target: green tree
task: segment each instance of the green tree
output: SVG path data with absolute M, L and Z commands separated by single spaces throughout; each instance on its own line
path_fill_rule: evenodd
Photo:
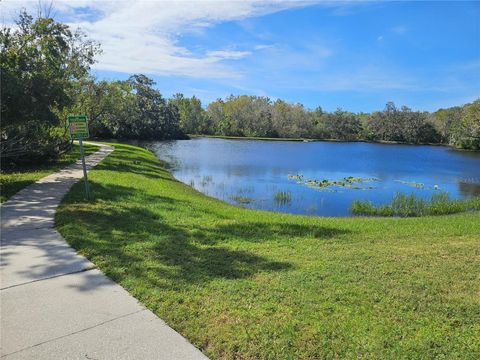
M 451 143 L 452 127 L 460 122 L 462 117 L 462 107 L 456 106 L 458 107 L 454 107 L 446 109 L 440 109 L 431 115 L 431 121 L 434 125 L 438 132 L 441 138 L 441 142 L 447 144 Z
M 202 107 L 201 102 L 197 97 L 193 96 L 191 98 L 185 97 L 182 93 L 177 93 L 168 101 L 178 108 L 180 127 L 182 131 L 188 134 L 203 134 L 205 130 L 204 128 L 206 120 L 206 116 L 205 111 Z
M 302 104 L 291 104 L 279 99 L 274 102 L 272 114 L 273 114 L 273 125 L 275 130 L 279 137 L 311 137 L 314 123 L 314 120 Z
M 321 118 L 321 123 L 323 128 L 324 136 L 331 139 L 348 140 L 358 140 L 362 131 L 362 126 L 360 121 L 355 114 L 348 112 L 344 111 L 339 108 L 333 113 L 325 113 Z
M 429 142 L 434 143 L 439 142 L 441 137 L 434 126 L 429 120 L 428 114 L 423 112 L 416 112 L 405 106 L 400 109 L 397 108 L 393 102 L 388 102 L 383 112 L 374 112 L 365 123 L 364 134 L 368 140 L 394 141 L 410 143 L 424 143 Z
M 460 121 L 453 126 L 451 137 L 451 144 L 456 147 L 467 149 L 477 150 L 480 149 L 480 99 L 478 99 L 470 104 L 465 105 L 462 110 L 462 116 Z
M 89 127 L 91 136 L 99 138 L 112 138 L 131 137 L 133 133 L 133 124 L 139 116 L 136 100 L 136 96 L 131 85 L 128 81 L 97 81 L 92 77 L 87 77 L 75 83 L 72 91 L 75 102 L 73 106 L 67 109 L 66 113 L 73 113 L 86 114 L 89 119 Z
M 251 96 L 244 95 L 242 96 L 234 96 L 232 95 L 225 100 L 222 109 L 222 114 L 223 118 L 229 125 L 229 135 L 244 136 L 255 136 L 259 137 L 266 136 L 272 136 L 273 132 L 272 123 L 271 104 L 269 99 L 265 97 Z
M 39 158 L 55 157 L 69 146 L 64 120 L 60 116 L 64 108 L 71 105 L 73 100 L 69 92 L 75 80 L 83 77 L 87 74 L 95 56 L 99 51 L 98 45 L 84 36 L 80 31 L 72 32 L 67 25 L 57 22 L 50 18 L 39 17 L 35 20 L 23 10 L 18 17 L 16 29 L 5 27 L 0 30 L 1 55 L 0 59 L 1 73 L 1 91 L 2 95 L 1 108 L 2 123 L 1 138 L 1 156 L 4 161 L 32 161 Z
M 225 103 L 222 99 L 217 99 L 209 104 L 207 108 L 207 115 L 212 125 L 212 133 L 219 135 L 231 135 L 231 125 L 228 119 L 224 118 L 223 110 Z
M 75 99 L 75 104 L 64 112 L 86 114 L 89 118 L 89 125 L 91 136 L 100 138 L 143 139 L 156 140 L 178 138 L 185 138 L 179 126 L 179 111 L 173 103 L 168 103 L 154 87 L 155 83 L 144 75 L 133 75 L 126 81 L 97 81 L 92 77 L 86 77 L 76 82 L 71 94 Z
M 184 136 L 179 127 L 179 118 L 178 109 L 172 104 L 167 103 L 159 91 L 152 87 L 156 84 L 153 80 L 142 74 L 137 74 L 130 77 L 128 81 L 135 94 L 137 114 L 128 123 L 129 126 L 126 133 L 121 135 L 122 137 L 141 139 L 164 139 L 183 138 Z

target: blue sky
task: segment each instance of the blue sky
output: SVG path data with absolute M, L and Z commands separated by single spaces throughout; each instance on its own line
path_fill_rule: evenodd
M 101 42 L 104 51 L 93 71 L 99 78 L 124 79 L 133 73 L 144 73 L 156 80 L 158 89 L 166 96 L 178 92 L 199 97 L 204 103 L 233 94 L 263 95 L 302 103 L 311 108 L 318 106 L 330 111 L 340 107 L 354 112 L 382 109 L 387 101 L 421 110 L 430 110 L 467 103 L 480 96 L 480 2 L 410 2 L 252 1 L 173 2 L 157 1 L 98 1 L 74 0 L 54 2 L 57 19 L 82 28 L 93 38 Z M 21 3 L 31 8 L 38 2 L 7 1 L 4 13 L 12 14 Z

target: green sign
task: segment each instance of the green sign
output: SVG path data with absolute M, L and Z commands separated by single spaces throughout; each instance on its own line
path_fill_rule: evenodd
M 70 135 L 71 139 L 87 139 L 89 136 L 88 124 L 87 120 L 87 116 L 83 115 L 77 115 L 73 116 L 68 116 L 67 119 L 69 127 Z

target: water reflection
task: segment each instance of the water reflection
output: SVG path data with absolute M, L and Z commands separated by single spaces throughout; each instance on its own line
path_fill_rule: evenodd
M 480 179 L 476 179 L 478 180 L 476 182 L 466 181 L 459 181 L 458 183 L 458 187 L 459 191 L 463 197 L 469 197 L 480 196 Z

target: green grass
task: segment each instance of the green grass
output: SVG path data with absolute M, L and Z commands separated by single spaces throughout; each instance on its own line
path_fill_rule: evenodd
M 448 216 L 413 218 L 325 218 L 300 216 L 244 209 L 208 197 L 173 179 L 152 153 L 136 147 L 115 144 L 116 150 L 89 174 L 95 199 L 92 203 L 84 202 L 82 183 L 76 184 L 60 206 L 56 218 L 57 228 L 72 246 L 90 259 L 104 272 L 213 359 L 479 359 L 480 353 L 480 213 L 474 212 Z
M 390 216 L 409 217 L 441 215 L 445 215 L 471 211 L 476 211 L 480 210 L 480 197 L 476 197 L 467 199 L 460 200 L 450 199 L 448 193 L 439 193 L 435 194 L 428 200 L 424 200 L 415 196 L 414 194 L 406 195 L 402 193 L 397 193 L 392 200 L 391 204 L 375 206 L 369 201 L 353 201 L 351 209 L 352 213 L 356 215 L 379 216 L 392 217 Z
M 62 155 L 58 160 L 41 164 L 33 164 L 24 166 L 20 166 L 13 169 L 2 169 L 0 176 L 0 202 L 4 202 L 16 193 L 25 187 L 50 174 L 74 162 L 80 158 L 80 148 L 78 144 L 74 144 L 71 150 Z M 87 144 L 84 145 L 86 155 L 95 152 L 99 147 Z

